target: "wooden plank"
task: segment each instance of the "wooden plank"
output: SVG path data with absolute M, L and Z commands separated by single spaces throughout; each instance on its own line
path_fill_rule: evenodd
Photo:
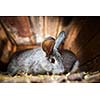
M 1 17 L 1 21 L 2 19 L 7 26 L 10 32 L 15 33 L 16 33 L 20 36 L 25 37 L 29 36 L 28 37 L 32 35 L 31 31 L 30 30 L 30 26 L 29 21 L 27 16 L 15 16 L 13 17 L 10 16 L 6 17 Z
M 66 38 L 64 48 L 67 49 L 71 49 L 73 47 L 73 43 L 77 37 L 81 28 L 82 28 L 83 19 L 81 18 L 76 18 L 72 21 L 70 30 Z M 67 32 L 67 30 L 64 31 Z M 76 45 L 75 44 L 75 46 L 76 46 Z M 75 52 L 75 51 L 74 50 L 74 52 Z
M 36 34 L 37 33 L 39 33 L 39 16 L 34 16 L 33 18 L 33 15 L 31 19 L 33 27 L 32 31 Z
M 73 42 L 72 45 L 73 45 L 71 49 L 73 51 L 77 54 L 79 51 L 80 53 L 82 48 L 83 49 L 89 42 L 92 38 L 94 38 L 95 35 L 98 34 L 99 30 L 100 32 L 100 19 L 99 19 L 96 17 L 89 17 L 85 20 L 87 21 L 84 21 L 84 25 L 83 26 L 79 32 L 78 36 L 77 37 Z
M 58 17 L 49 16 L 48 18 L 47 16 L 47 34 L 51 36 L 56 37 L 57 31 L 58 31 L 58 27 L 60 23 L 60 18 Z
M 77 53 L 77 55 L 80 59 L 81 64 L 85 63 L 86 61 L 91 59 L 100 54 L 100 32 L 98 32 L 98 34 L 88 43 L 85 47 L 81 49 L 81 51 Z
M 42 16 L 34 16 L 32 17 L 33 29 L 32 29 L 36 37 L 36 42 L 39 42 L 43 41 L 45 35 L 44 32 L 45 31 L 44 26 L 44 17 Z
M 0 61 L 4 63 L 7 63 L 9 61 L 9 57 L 13 54 L 12 53 L 16 51 L 16 46 L 11 44 L 11 43 L 8 38 L 7 35 L 4 30 L 2 26 L 0 24 Z
M 85 71 L 89 72 L 100 71 L 100 55 L 96 56 L 98 57 L 95 57 L 91 60 L 87 62 L 80 66 L 81 71 Z
M 16 24 L 17 29 L 18 27 L 19 35 L 25 37 L 23 36 L 28 37 L 32 36 L 32 34 L 30 30 L 30 25 L 28 17 L 24 16 L 19 16 L 21 17 L 17 17 L 16 20 L 15 18 Z

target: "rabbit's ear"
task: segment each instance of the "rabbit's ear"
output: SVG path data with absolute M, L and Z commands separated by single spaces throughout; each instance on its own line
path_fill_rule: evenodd
M 49 37 L 45 39 L 42 43 L 42 48 L 43 50 L 46 54 L 46 56 L 50 56 L 50 53 L 51 55 L 54 47 L 55 41 L 55 39 L 51 37 Z
M 58 50 L 63 48 L 64 42 L 66 35 L 67 34 L 63 31 L 61 32 L 60 33 L 56 40 L 55 41 L 54 49 L 58 49 Z
M 62 42 L 59 47 L 58 50 L 61 54 L 64 48 L 64 42 Z

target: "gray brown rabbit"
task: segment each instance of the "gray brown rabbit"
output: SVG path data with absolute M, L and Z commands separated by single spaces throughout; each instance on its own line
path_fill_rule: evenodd
M 12 75 L 14 75 L 19 72 L 29 73 L 36 74 L 45 74 L 49 73 L 54 74 L 60 74 L 70 72 L 74 72 L 78 69 L 79 63 L 79 62 L 76 56 L 71 51 L 62 49 L 63 50 L 59 50 L 61 49 L 61 45 L 63 42 L 66 36 L 66 33 L 62 31 L 59 35 L 56 40 L 54 38 L 50 37 L 46 38 L 42 43 L 42 46 L 38 48 L 33 49 L 25 50 L 18 52 L 17 52 L 12 56 L 8 66 L 8 70 L 6 71 Z

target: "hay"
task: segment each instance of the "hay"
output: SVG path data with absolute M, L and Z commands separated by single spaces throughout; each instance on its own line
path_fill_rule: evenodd
M 89 83 L 96 82 L 100 82 L 100 73 L 98 72 L 94 72 L 96 73 L 86 73 L 84 74 L 84 78 L 80 80 L 75 79 L 77 80 L 69 80 L 67 75 L 36 75 L 36 76 L 24 74 L 25 75 L 17 75 L 13 76 L 0 74 L 0 82 L 3 83 Z M 75 76 L 79 77 L 80 73 L 76 73 L 71 76 L 72 77 L 77 77 Z

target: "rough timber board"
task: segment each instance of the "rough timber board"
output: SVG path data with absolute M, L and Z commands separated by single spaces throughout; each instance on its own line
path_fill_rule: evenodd
M 80 50 L 82 51 L 77 54 L 77 55 L 80 59 L 81 64 L 82 63 L 85 63 L 86 61 L 91 59 L 99 55 L 100 55 L 100 41 L 99 43 L 100 38 L 100 34 L 96 35 L 84 48 Z
M 81 52 L 81 49 L 85 49 L 84 48 L 91 40 L 92 39 L 98 34 L 100 33 L 100 19 L 96 20 L 98 19 L 95 17 L 90 18 L 92 17 L 90 17 L 85 20 L 84 18 L 83 24 L 84 22 L 83 26 L 81 23 L 80 26 L 81 24 L 81 28 L 77 37 L 73 42 L 72 45 L 73 45 L 71 49 L 73 51 L 77 54 L 79 52 Z M 76 47 L 77 45 L 77 49 Z

